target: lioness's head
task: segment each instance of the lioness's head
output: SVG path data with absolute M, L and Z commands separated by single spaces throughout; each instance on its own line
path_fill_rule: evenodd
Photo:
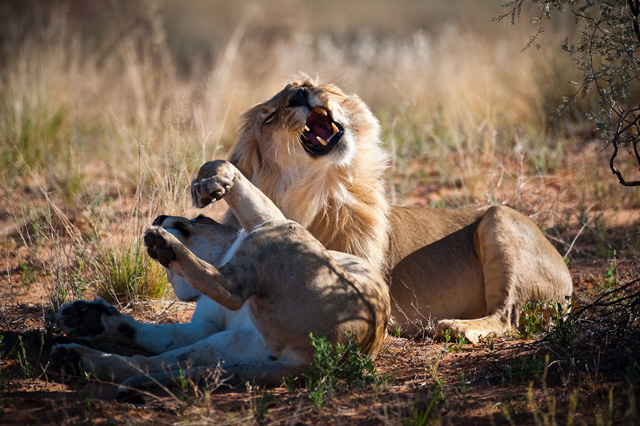
M 193 219 L 188 219 L 183 217 L 160 215 L 153 221 L 153 225 L 160 226 L 172 234 L 192 252 L 199 258 L 215 266 L 219 267 L 229 249 L 239 234 L 238 230 L 201 215 Z M 176 296 L 183 301 L 192 301 L 198 299 L 201 293 L 189 284 L 185 280 L 168 269 L 166 269 L 168 281 L 172 284 Z
M 378 145 L 380 128 L 378 122 L 364 103 L 355 95 L 348 95 L 333 85 L 318 85 L 308 81 L 299 82 L 294 81 L 270 99 L 252 108 L 244 114 L 239 140 L 230 159 L 250 179 L 255 171 L 265 166 L 276 165 L 281 169 L 288 169 L 297 165 L 325 165 L 348 166 L 358 154 L 363 145 L 370 144 Z M 379 159 L 383 164 L 386 158 Z

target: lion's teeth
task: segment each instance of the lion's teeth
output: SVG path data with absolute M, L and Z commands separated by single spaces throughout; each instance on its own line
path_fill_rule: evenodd
M 327 141 L 322 138 L 318 136 L 316 136 L 316 137 L 319 143 L 320 142 L 323 146 L 327 146 L 328 142 L 329 141 Z
M 310 130 L 310 129 L 306 124 L 303 129 L 305 132 L 309 132 Z
M 318 112 L 320 112 L 322 115 L 327 116 L 328 116 L 328 114 L 325 110 L 321 108 L 317 108 Z
M 332 122 L 331 124 L 333 132 L 338 134 L 339 130 L 335 123 Z

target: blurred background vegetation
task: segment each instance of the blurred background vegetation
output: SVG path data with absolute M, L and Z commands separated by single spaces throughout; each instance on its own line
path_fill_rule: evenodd
M 401 128 L 403 161 L 411 149 L 424 154 L 440 143 L 459 150 L 483 150 L 486 155 L 516 143 L 519 137 L 545 138 L 551 132 L 564 131 L 563 119 L 552 115 L 561 98 L 571 93 L 572 67 L 569 60 L 557 51 L 562 35 L 548 34 L 546 47 L 539 51 L 520 52 L 534 29 L 527 25 L 508 27 L 491 21 L 500 9 L 500 1 L 336 1 L 191 1 L 101 2 L 79 1 L 2 1 L 0 26 L 2 44 L 1 81 L 2 176 L 8 178 L 44 172 L 50 182 L 72 198 L 85 177 L 106 165 L 122 183 L 138 184 L 138 156 L 148 164 L 145 173 L 176 166 L 176 155 L 190 168 L 228 148 L 234 142 L 237 116 L 245 109 L 277 92 L 287 80 L 302 73 L 328 81 L 359 94 L 381 119 L 390 139 Z

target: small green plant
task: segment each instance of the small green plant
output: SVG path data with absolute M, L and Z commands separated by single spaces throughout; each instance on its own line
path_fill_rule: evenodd
M 269 408 L 278 401 L 277 396 L 267 391 L 259 389 L 260 387 L 248 383 L 246 384 L 250 402 L 250 405 L 254 420 L 259 424 L 263 424 L 267 419 Z
M 467 377 L 465 373 L 461 371 L 459 374 L 459 384 L 458 389 L 462 398 L 465 405 L 468 399 L 469 393 L 467 386 Z
M 465 336 L 459 333 L 456 336 L 455 341 L 452 341 L 452 338 L 450 329 L 447 329 L 442 332 L 442 336 L 444 340 L 444 350 L 447 352 L 461 352 L 463 348 L 463 345 L 468 343 L 468 342 Z
M 300 387 L 300 378 L 297 376 L 286 376 L 283 382 L 283 386 L 287 391 L 287 397 L 286 401 L 289 405 L 293 405 L 297 403 L 298 399 L 297 400 L 298 391 Z
M 539 377 L 545 370 L 545 364 L 539 357 L 533 356 L 520 356 L 507 366 L 505 370 L 505 373 L 508 379 L 515 382 L 526 382 L 531 381 Z
M 415 403 L 412 411 L 411 416 L 405 424 L 412 426 L 421 426 L 438 423 L 438 414 L 436 409 L 442 406 L 446 401 L 446 397 L 444 389 L 444 381 L 440 378 L 436 378 L 432 388 L 432 392 L 427 401 L 419 401 Z
M 494 341 L 491 335 L 487 335 L 483 340 L 483 342 L 485 349 L 489 351 L 493 351 L 494 349 Z
M 430 406 L 428 410 L 422 410 L 414 409 L 412 417 L 410 422 L 407 423 L 407 425 L 414 426 L 423 426 L 427 425 L 431 407 Z
M 353 389 L 361 390 L 368 386 L 384 384 L 388 379 L 379 377 L 370 356 L 362 354 L 349 333 L 345 333 L 345 343 L 338 343 L 334 346 L 323 336 L 316 336 L 310 334 L 311 344 L 315 350 L 312 364 L 308 373 L 303 374 L 309 398 L 316 409 L 321 409 L 325 406 L 327 401 L 340 391 L 347 391 Z M 290 393 L 297 380 L 289 377 L 285 382 Z
M 608 262 L 606 271 L 604 276 L 605 286 L 606 290 L 610 291 L 616 288 L 617 284 L 617 266 L 616 251 L 614 250 L 612 258 Z
M 391 335 L 394 337 L 400 337 L 402 334 L 402 328 L 398 325 L 396 324 L 393 328 Z
M 550 328 L 549 337 L 552 342 L 562 347 L 568 347 L 574 339 L 577 330 L 576 323 L 580 319 L 571 314 L 571 297 L 567 296 L 564 303 L 558 302 L 550 302 Z
M 531 302 L 526 303 L 523 307 L 518 330 L 521 337 L 526 339 L 531 338 L 538 334 L 546 332 L 544 324 L 542 311 L 544 307 L 544 301 L 539 301 L 535 303 Z
M 450 343 L 451 339 L 451 330 L 447 328 L 443 332 L 442 330 L 442 335 L 444 339 L 445 346 L 445 350 L 447 348 Z
M 35 273 L 32 267 L 21 259 L 19 262 L 19 265 L 22 273 L 21 278 L 21 283 L 24 287 L 28 287 L 35 282 Z
M 25 336 L 27 341 L 24 340 L 22 335 L 18 335 L 18 344 L 17 353 L 21 371 L 24 376 L 28 378 L 40 378 L 45 374 L 49 364 L 38 366 L 41 371 L 37 371 L 36 367 L 28 360 L 27 349 L 35 344 L 39 345 L 38 359 L 41 360 L 45 344 L 45 334 L 38 330 L 32 333 L 27 333 Z
M 458 333 L 456 336 L 456 343 L 454 349 L 455 352 L 461 352 L 463 348 L 463 344 L 464 345 L 469 343 L 464 335 Z
M 177 386 L 175 394 L 179 401 L 182 406 L 187 400 L 189 395 L 190 383 L 187 375 L 184 370 L 180 369 L 178 374 L 175 378 L 176 384 Z
M 94 399 L 91 395 L 85 392 L 80 392 L 79 394 L 80 398 L 82 398 L 84 404 L 87 409 L 90 410 L 93 408 L 95 400 Z
M 18 336 L 18 358 L 22 374 L 26 377 L 30 378 L 34 378 L 34 373 L 33 366 L 29 362 L 27 358 L 26 350 L 26 346 L 23 340 L 22 336 Z

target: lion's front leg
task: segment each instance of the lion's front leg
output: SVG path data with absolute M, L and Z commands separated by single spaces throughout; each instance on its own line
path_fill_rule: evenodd
M 191 183 L 191 191 L 193 202 L 196 207 L 202 208 L 214 201 L 225 197 L 225 200 L 237 218 L 243 229 L 250 231 L 264 222 L 280 220 L 285 220 L 284 216 L 274 203 L 248 180 L 242 174 L 234 165 L 227 161 L 221 160 L 216 160 L 204 164 L 199 171 L 197 178 Z

